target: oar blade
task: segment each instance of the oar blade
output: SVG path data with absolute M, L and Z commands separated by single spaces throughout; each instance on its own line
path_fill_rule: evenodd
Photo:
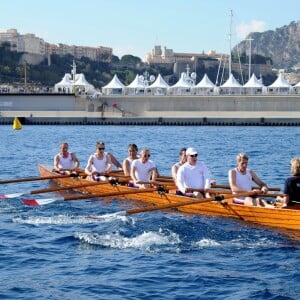
M 49 198 L 37 199 L 31 198 L 33 199 L 21 199 L 21 201 L 24 205 L 31 206 L 40 206 L 45 205 L 61 200 L 63 200 L 63 198 Z
M 19 193 L 5 194 L 1 194 L 0 197 L 0 199 L 4 200 L 6 199 L 10 199 L 17 198 L 27 193 L 25 192 L 21 192 Z

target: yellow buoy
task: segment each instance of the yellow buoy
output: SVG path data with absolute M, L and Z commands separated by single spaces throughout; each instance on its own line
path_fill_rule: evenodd
M 22 129 L 22 125 L 18 118 L 16 117 L 15 116 L 13 123 L 13 128 L 14 130 L 18 130 Z

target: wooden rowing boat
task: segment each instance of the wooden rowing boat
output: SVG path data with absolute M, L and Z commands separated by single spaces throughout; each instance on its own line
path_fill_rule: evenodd
M 229 217 L 273 227 L 288 229 L 299 230 L 300 228 L 300 205 L 296 205 L 291 208 L 286 209 L 276 208 L 267 208 L 257 207 L 235 204 L 228 200 L 224 201 L 214 201 L 196 204 L 191 204 L 177 207 L 178 210 L 186 213 L 213 216 Z M 86 184 L 88 180 L 81 178 L 75 178 L 65 177 L 63 178 L 55 178 L 54 180 L 59 184 L 68 187 L 76 186 L 75 190 L 82 193 L 99 194 L 99 193 L 116 192 L 118 199 L 125 199 L 138 200 L 156 205 L 184 203 L 192 199 L 191 198 L 182 196 L 175 195 L 172 191 L 168 191 L 164 192 L 160 191 L 153 191 L 125 194 L 120 194 L 123 192 L 134 191 L 133 188 L 122 185 L 112 185 L 108 183 L 78 188 L 78 185 L 82 183 L 82 185 Z M 41 177 L 51 176 L 57 175 L 57 173 L 52 172 L 51 168 L 44 165 L 39 165 L 39 169 Z

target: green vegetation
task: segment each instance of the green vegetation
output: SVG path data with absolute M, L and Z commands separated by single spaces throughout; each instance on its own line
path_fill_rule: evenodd
M 173 75 L 173 69 L 161 68 L 145 65 L 140 58 L 130 55 L 125 55 L 120 59 L 114 55 L 111 63 L 97 62 L 84 57 L 79 60 L 76 60 L 77 73 L 84 73 L 87 80 L 97 88 L 101 87 L 108 83 L 112 78 L 116 74 L 123 83 L 127 86 L 134 79 L 137 73 L 141 74 L 146 71 L 147 71 L 151 74 Z M 33 83 L 36 85 L 51 86 L 60 81 L 67 72 L 71 72 L 74 57 L 70 55 L 61 56 L 55 55 L 51 55 L 51 64 L 48 66 L 48 60 L 44 59 L 40 64 L 36 65 L 27 64 L 27 84 Z M 24 59 L 22 59 L 23 53 L 19 53 L 9 50 L 9 44 L 5 43 L 0 46 L 0 83 L 20 84 L 24 84 L 25 68 Z
M 252 54 L 251 57 L 251 63 L 256 64 L 273 64 L 272 60 L 270 57 L 266 57 L 258 54 Z M 239 63 L 239 61 L 243 64 L 248 64 L 249 60 L 249 56 L 244 52 L 239 56 L 236 54 L 232 53 L 232 62 Z
M 123 55 L 120 60 L 117 56 L 112 56 L 112 63 L 96 62 L 84 57 L 76 61 L 77 73 L 83 73 L 89 83 L 93 84 L 96 88 L 100 88 L 105 85 L 117 74 L 118 78 L 126 85 L 130 84 L 134 79 L 137 74 L 142 74 L 146 71 L 150 74 L 157 76 L 159 73 L 171 85 L 175 84 L 179 78 L 179 74 L 175 74 L 171 64 L 149 65 L 142 62 L 140 58 L 132 55 Z M 52 87 L 61 80 L 66 73 L 71 73 L 74 56 L 70 55 L 61 56 L 55 55 L 51 55 L 51 61 L 50 65 L 46 58 L 37 65 L 26 63 L 26 79 L 28 85 Z M 24 53 L 19 53 L 14 51 L 10 51 L 10 45 L 4 42 L 0 47 L 0 84 L 24 84 L 25 72 L 25 68 Z M 218 64 L 209 67 L 205 67 L 205 62 L 200 59 L 196 63 L 197 83 L 202 77 L 206 73 L 211 80 L 215 83 L 218 72 Z M 265 63 L 270 62 L 270 58 L 266 58 L 255 54 L 252 59 L 252 63 Z M 240 59 L 242 63 L 247 63 L 247 57 L 245 52 Z M 237 57 L 233 56 L 233 61 L 237 61 Z M 240 74 L 234 74 L 237 79 Z

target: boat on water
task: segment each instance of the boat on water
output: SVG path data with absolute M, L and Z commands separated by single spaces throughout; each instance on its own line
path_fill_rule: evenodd
M 69 200 L 83 199 L 96 196 L 100 198 L 109 196 L 120 199 L 136 200 L 151 204 L 157 207 L 175 208 L 184 213 L 205 215 L 210 216 L 225 217 L 229 217 L 266 226 L 278 228 L 296 230 L 298 233 L 300 229 L 300 205 L 297 204 L 289 208 L 268 208 L 249 206 L 232 203 L 230 198 L 220 201 L 216 199 L 200 203 L 190 204 L 193 198 L 176 195 L 173 188 L 168 188 L 167 183 L 165 189 L 145 189 L 145 190 L 128 187 L 127 185 L 106 183 L 100 182 L 99 184 L 95 184 L 83 178 L 77 177 L 58 177 L 56 173 L 52 171 L 52 167 L 41 164 L 39 166 L 40 177 L 54 177 L 54 181 L 60 185 L 67 187 L 75 191 L 87 194 L 82 196 L 64 199 Z

